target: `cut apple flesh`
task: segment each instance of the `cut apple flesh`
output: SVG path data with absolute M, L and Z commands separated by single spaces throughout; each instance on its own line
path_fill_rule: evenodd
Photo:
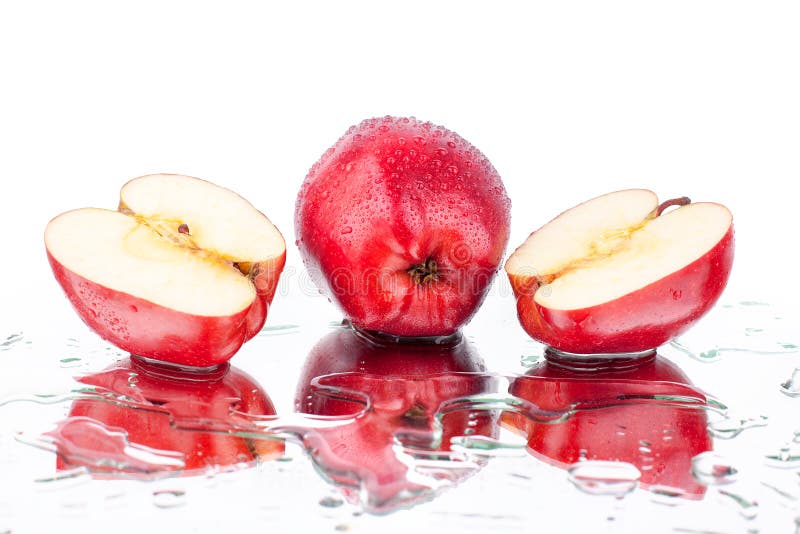
M 552 309 L 580 309 L 613 300 L 659 280 L 699 259 L 723 238 L 731 224 L 731 216 L 727 209 L 717 204 L 699 203 L 685 206 L 649 221 L 618 244 L 614 253 L 597 257 L 592 261 L 573 270 L 568 269 L 544 288 L 540 288 L 535 297 L 537 303 Z
M 723 205 L 709 203 L 689 204 L 657 216 L 658 203 L 654 193 L 644 190 L 626 190 L 598 197 L 564 213 L 533 234 L 510 258 L 506 268 L 509 274 L 527 274 L 536 278 L 540 285 L 534 297 L 536 303 L 548 309 L 569 310 L 584 309 L 617 299 L 664 278 L 699 259 L 724 238 L 732 223 L 732 215 Z
M 243 198 L 231 191 L 199 179 L 180 175 L 156 174 L 134 179 L 123 186 L 120 195 L 120 211 L 144 218 L 161 233 L 169 235 L 174 241 L 213 253 L 222 259 L 235 263 L 253 264 L 270 260 L 285 252 L 285 244 L 281 235 L 268 219 Z
M 113 290 L 123 292 L 173 310 L 198 316 L 229 316 L 248 308 L 257 296 L 255 290 L 248 278 L 230 264 L 211 254 L 192 248 L 178 246 L 166 239 L 141 219 L 113 211 L 91 208 L 85 208 L 64 213 L 51 221 L 46 233 L 46 246 L 51 255 L 65 268 L 86 279 Z
M 724 206 L 711 203 L 690 204 L 686 197 L 658 204 L 654 193 L 642 190 L 626 190 L 592 199 L 560 215 L 535 232 L 510 256 L 505 268 L 514 291 L 520 323 L 532 338 L 562 352 L 582 354 L 632 353 L 652 350 L 687 330 L 715 304 L 724 289 L 732 267 L 734 248 L 732 215 Z
M 195 367 L 211 367 L 226 361 L 262 328 L 285 261 L 285 243 L 280 233 L 267 218 L 241 197 L 231 191 L 200 179 L 176 175 L 149 175 L 129 181 L 121 191 L 119 211 L 90 208 L 71 211 L 54 218 L 45 229 L 45 242 L 54 275 L 83 321 L 102 337 L 124 350 L 143 357 Z

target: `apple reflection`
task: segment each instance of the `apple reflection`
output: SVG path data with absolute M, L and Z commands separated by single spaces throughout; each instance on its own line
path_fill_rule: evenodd
M 458 334 L 431 342 L 418 342 L 377 335 L 343 327 L 322 338 L 311 351 L 302 371 L 295 399 L 295 411 L 314 416 L 353 416 L 350 423 L 319 429 L 306 436 L 305 445 L 323 475 L 337 486 L 348 500 L 361 502 L 371 513 L 382 513 L 432 498 L 439 488 L 457 483 L 480 466 L 450 455 L 450 439 L 456 436 L 467 435 L 493 436 L 497 429 L 497 418 L 490 412 L 455 411 L 443 416 L 436 411 L 447 401 L 487 391 L 494 386 L 491 377 L 479 374 L 486 368 L 473 347 Z
M 712 440 L 707 431 L 706 399 L 703 393 L 693 387 L 687 376 L 673 363 L 656 354 L 635 362 L 619 362 L 601 369 L 592 367 L 599 362 L 589 362 L 586 368 L 552 359 L 543 361 L 511 384 L 511 393 L 545 410 L 564 411 L 575 408 L 574 413 L 560 423 L 539 423 L 519 414 L 505 413 L 502 423 L 526 437 L 529 452 L 536 457 L 565 469 L 582 460 L 597 460 L 627 462 L 637 467 L 641 473 L 640 484 L 644 489 L 689 499 L 701 499 L 706 488 L 693 479 L 691 472 L 691 460 L 695 455 L 712 450 Z
M 125 475 L 202 474 L 211 470 L 252 466 L 255 462 L 274 459 L 283 455 L 284 443 L 276 439 L 251 439 L 241 436 L 249 430 L 257 430 L 249 418 L 275 415 L 273 404 L 266 393 L 253 378 L 242 371 L 226 364 L 209 373 L 199 373 L 132 357 L 121 360 L 103 371 L 77 379 L 85 386 L 83 394 L 72 403 L 68 417 L 46 436 L 53 444 L 58 456 L 57 469 L 68 469 L 84 466 L 96 475 Z

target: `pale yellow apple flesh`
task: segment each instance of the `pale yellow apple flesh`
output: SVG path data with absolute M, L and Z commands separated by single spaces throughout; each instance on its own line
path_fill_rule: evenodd
M 213 253 L 223 259 L 235 263 L 243 262 L 258 263 L 272 259 L 285 252 L 285 243 L 280 233 L 268 219 L 243 198 L 229 190 L 199 179 L 180 175 L 156 174 L 133 179 L 122 187 L 120 194 L 120 211 L 134 214 L 147 220 L 149 224 L 178 242 Z
M 247 277 L 229 263 L 201 250 L 180 246 L 163 237 L 143 220 L 114 211 L 91 208 L 85 208 L 64 213 L 54 219 L 48 226 L 45 239 L 48 251 L 63 266 L 79 276 L 113 290 L 129 294 L 176 311 L 201 316 L 229 316 L 248 308 L 256 297 L 255 289 Z
M 505 268 L 509 276 L 536 278 L 539 286 L 534 297 L 536 303 L 548 309 L 571 310 L 587 308 L 617 299 L 664 278 L 697 260 L 721 241 L 732 225 L 732 215 L 722 204 L 700 203 L 686 205 L 657 216 L 658 200 L 652 191 L 635 189 L 616 192 L 595 198 L 565 212 L 535 232 L 510 257 Z

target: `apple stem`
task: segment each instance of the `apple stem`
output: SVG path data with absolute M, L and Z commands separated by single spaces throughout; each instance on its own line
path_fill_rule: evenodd
M 436 261 L 428 257 L 422 264 L 417 264 L 408 269 L 407 271 L 416 285 L 418 286 L 437 281 L 439 278 L 438 269 Z
M 178 232 L 182 234 L 190 235 L 190 231 L 188 225 L 184 223 L 182 223 L 178 228 Z
M 670 207 L 675 206 L 683 206 L 687 205 L 691 203 L 690 197 L 683 196 L 683 197 L 676 198 L 664 201 L 658 207 L 657 212 L 657 216 L 661 216 L 664 211 Z

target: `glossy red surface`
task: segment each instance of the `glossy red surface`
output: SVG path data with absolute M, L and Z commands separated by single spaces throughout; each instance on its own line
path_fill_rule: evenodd
M 694 387 L 684 373 L 674 364 L 657 356 L 636 367 L 619 370 L 575 371 L 545 361 L 511 383 L 510 393 L 543 409 L 559 412 L 570 409 L 577 409 L 570 417 L 559 423 L 540 423 L 518 414 L 504 413 L 503 423 L 528 438 L 528 451 L 538 458 L 566 469 L 582 459 L 627 462 L 637 467 L 641 473 L 640 483 L 645 489 L 671 488 L 672 493 L 688 498 L 701 498 L 707 489 L 691 476 L 691 458 L 700 453 L 711 450 L 713 442 L 707 431 L 708 420 L 704 409 L 705 395 Z M 668 397 L 680 398 L 681 402 L 669 403 Z
M 533 280 L 511 279 L 517 301 L 518 318 L 525 331 L 534 339 L 561 351 L 582 354 L 636 352 L 656 348 L 684 332 L 712 308 L 725 287 L 733 264 L 734 248 L 734 235 L 732 226 L 716 246 L 703 256 L 680 270 L 639 290 L 614 300 L 588 308 L 573 310 L 547 309 L 535 302 L 534 297 L 537 286 Z
M 425 454 L 450 451 L 450 437 L 472 433 L 489 437 L 497 431 L 496 418 L 490 413 L 469 414 L 466 410 L 438 417 L 437 412 L 446 401 L 487 390 L 490 377 L 471 373 L 485 370 L 473 347 L 459 337 L 452 343 L 443 346 L 427 344 L 385 344 L 368 339 L 350 329 L 340 329 L 323 338 L 311 351 L 304 365 L 298 385 L 295 404 L 298 411 L 315 415 L 358 416 L 353 423 L 317 431 L 308 438 L 315 441 L 305 445 L 316 453 L 315 460 L 349 498 L 357 499 L 357 484 L 363 484 L 369 509 L 378 511 L 399 503 L 432 496 L 431 488 L 419 482 L 399 446 L 418 448 Z
M 149 466 L 130 453 L 128 443 L 139 449 L 146 447 L 164 455 L 172 451 L 183 463 L 182 471 L 189 473 L 217 466 L 221 467 L 278 457 L 283 453 L 283 442 L 276 440 L 253 440 L 228 434 L 229 429 L 255 429 L 247 416 L 275 415 L 275 410 L 266 392 L 247 374 L 235 368 L 224 366 L 208 374 L 197 374 L 142 362 L 135 359 L 124 359 L 104 371 L 79 379 L 82 384 L 96 388 L 96 398 L 82 398 L 73 402 L 67 420 L 59 424 L 59 432 L 52 436 L 56 439 L 59 467 L 63 469 L 84 465 L 94 472 L 140 472 L 167 470 L 166 466 Z M 216 433 L 212 431 L 215 427 L 224 428 L 225 432 Z
M 443 128 L 412 119 L 388 118 L 367 120 L 349 130 L 311 169 L 297 197 L 295 224 L 298 248 L 317 286 L 343 310 L 352 323 L 363 328 L 406 336 L 449 335 L 471 318 L 483 300 L 505 250 L 509 232 L 510 204 L 500 177 L 486 158 L 474 147 L 458 135 Z M 435 261 L 437 274 L 426 283 L 417 283 L 409 270 Z
M 211 317 L 193 315 L 169 309 L 129 294 L 102 286 L 75 273 L 64 267 L 48 252 L 48 260 L 55 276 L 79 316 L 91 329 L 107 341 L 132 354 L 181 365 L 205 368 L 227 362 L 238 350 L 245 341 L 257 333 L 264 324 L 283 264 L 282 257 L 273 269 L 263 271 L 274 274 L 274 280 L 261 280 L 259 294 L 251 307 L 231 316 Z

